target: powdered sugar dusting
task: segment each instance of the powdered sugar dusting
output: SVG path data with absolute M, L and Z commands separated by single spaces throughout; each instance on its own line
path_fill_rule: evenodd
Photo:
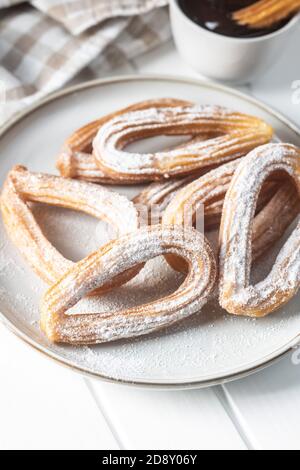
M 28 268 L 7 238 L 1 222 L 0 227 L 0 277 L 1 284 L 0 299 L 1 311 L 24 329 L 43 346 L 49 348 L 52 352 L 81 367 L 99 374 L 119 379 L 138 380 L 189 380 L 200 375 L 214 375 L 245 363 L 250 355 L 253 360 L 288 340 L 293 332 L 298 333 L 298 297 L 288 304 L 283 312 L 279 311 L 272 316 L 261 320 L 233 317 L 223 312 L 214 301 L 205 306 L 202 312 L 162 331 L 148 336 L 131 340 L 125 340 L 110 344 L 90 347 L 70 347 L 53 345 L 49 343 L 39 329 L 39 315 L 38 308 L 40 297 L 47 288 Z M 174 291 L 182 281 L 182 276 L 172 270 L 161 257 L 148 263 L 139 276 L 126 285 L 114 292 L 106 295 L 100 300 L 91 299 L 85 300 L 75 310 L 84 313 L 88 306 L 90 312 L 116 311 L 123 307 L 129 307 L 167 295 Z M 52 242 L 63 247 L 61 237 L 67 233 L 72 246 L 77 247 L 77 259 L 85 254 L 80 247 L 95 229 L 95 220 L 84 218 L 80 221 L 78 213 L 46 208 L 43 212 L 44 226 L 51 225 Z M 97 242 L 91 237 L 89 245 L 84 248 L 88 253 L 97 247 Z M 22 299 L 16 299 L 16 294 L 21 294 L 27 298 L 26 308 L 23 308 Z M 61 226 L 55 235 L 55 219 Z M 261 266 L 265 266 L 266 260 L 262 260 Z M 76 231 L 79 221 L 81 229 Z M 217 235 L 210 234 L 216 241 Z
M 50 175 L 38 173 L 30 173 L 26 168 L 18 166 L 11 170 L 5 182 L 1 197 L 1 208 L 7 231 L 11 239 L 19 249 L 23 256 L 36 272 L 50 285 L 59 280 L 63 273 L 68 271 L 73 265 L 71 261 L 63 257 L 55 248 L 44 235 L 31 212 L 28 201 L 33 201 L 81 211 L 101 220 L 109 222 L 116 229 L 114 238 L 138 229 L 138 214 L 133 204 L 127 198 L 100 186 L 74 180 L 68 180 Z
M 271 139 L 272 131 L 265 123 L 257 118 L 238 113 L 222 107 L 208 105 L 210 106 L 200 106 L 169 108 L 158 109 L 154 108 L 130 113 L 114 118 L 101 127 L 93 143 L 94 155 L 102 167 L 122 175 L 151 176 L 155 175 L 168 177 L 168 175 L 182 173 L 211 165 L 215 159 L 221 162 L 237 158 L 256 146 L 267 142 Z M 139 139 L 159 135 L 191 135 L 200 134 L 224 134 L 223 136 L 204 141 L 194 141 L 185 147 L 155 153 L 145 153 L 127 152 L 123 150 L 126 145 Z
M 7 239 L 0 220 L 0 266 L 7 266 L 1 278 L 0 310 L 26 334 L 53 353 L 78 366 L 95 373 L 126 380 L 183 382 L 210 376 L 225 375 L 258 360 L 262 362 L 265 356 L 282 347 L 299 333 L 299 295 L 281 310 L 270 317 L 260 320 L 234 317 L 224 314 L 215 303 L 206 306 L 201 315 L 197 315 L 159 333 L 142 338 L 89 348 L 60 347 L 49 344 L 38 328 L 38 306 L 39 300 L 46 287 L 28 268 Z M 2 174 L 6 173 L 13 163 L 25 162 L 38 170 L 53 171 L 53 157 L 63 139 L 77 126 L 99 115 L 99 100 L 95 100 L 95 94 L 87 90 L 58 101 L 60 107 L 50 114 L 47 106 L 37 113 L 30 116 L 30 122 L 26 121 L 8 136 L 1 148 Z M 112 311 L 129 298 L 138 303 L 144 299 L 152 286 L 154 290 L 152 299 L 164 294 L 166 289 L 175 289 L 177 275 L 160 259 L 152 261 L 153 270 L 135 280 L 140 288 L 131 290 L 126 286 L 103 300 Z M 84 218 L 84 223 L 78 214 L 65 211 L 61 216 L 57 216 L 57 220 L 74 249 L 74 260 L 98 247 L 98 243 L 93 244 L 92 234 L 95 229 L 95 221 Z M 207 90 L 178 83 L 174 84 L 134 82 L 131 89 L 141 96 L 153 96 L 169 93 L 170 89 L 185 96 L 205 101 Z M 122 85 L 117 87 L 109 88 L 112 92 L 102 105 L 104 113 L 123 104 L 127 88 Z M 51 214 L 53 229 L 51 240 L 57 246 L 67 246 L 60 233 L 55 234 L 56 209 Z M 23 308 L 21 304 L 15 304 L 14 299 L 19 291 L 32 300 L 32 311 Z M 280 132 L 296 140 L 296 136 L 281 124 Z M 251 109 L 241 99 L 238 105 L 243 110 Z M 43 159 L 40 153 L 40 142 L 44 144 Z M 45 208 L 45 228 L 49 208 Z M 48 119 L 45 127 L 41 115 Z M 162 283 L 157 282 L 163 272 Z M 225 99 L 219 92 L 220 102 Z M 37 321 L 34 325 L 30 324 L 33 318 Z M 82 112 L 76 114 L 79 105 Z M 80 218 L 80 230 L 76 229 Z M 57 139 L 48 139 L 54 134 Z
M 289 300 L 298 291 L 300 280 L 300 225 L 297 226 L 279 254 L 270 274 L 262 281 L 255 285 L 249 285 L 251 262 L 251 226 L 259 192 L 264 181 L 269 175 L 279 170 L 284 171 L 292 177 L 300 194 L 299 169 L 300 150 L 296 147 L 288 144 L 269 144 L 252 151 L 242 162 L 237 170 L 225 199 L 221 237 L 220 261 L 221 281 L 221 303 L 233 313 L 238 313 L 256 316 L 261 316 L 272 312 L 279 305 Z M 280 213 L 273 216 L 281 217 Z
M 198 311 L 206 303 L 215 284 L 216 276 L 215 260 L 208 245 L 204 240 L 201 234 L 190 228 L 183 231 L 173 227 L 157 227 L 147 227 L 119 239 L 103 252 L 96 252 L 85 259 L 68 272 L 64 278 L 47 292 L 41 303 L 41 320 L 44 331 L 58 342 L 77 344 L 93 344 L 146 334 L 185 318 Z M 172 253 L 183 257 L 189 263 L 190 269 L 184 283 L 172 294 L 150 303 L 129 309 L 123 309 L 113 314 L 109 311 L 98 315 L 65 315 L 66 311 L 75 305 L 90 292 L 108 283 L 121 274 L 130 270 L 150 260 L 156 256 L 162 255 Z

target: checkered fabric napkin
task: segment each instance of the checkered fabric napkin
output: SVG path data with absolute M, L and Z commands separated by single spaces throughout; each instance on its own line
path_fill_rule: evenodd
M 113 68 L 127 63 L 133 58 L 169 39 L 170 35 L 168 12 L 163 6 L 168 0 L 36 0 L 12 7 L 18 3 L 24 3 L 20 0 L 0 0 L 0 25 L 0 123 L 6 121 L 11 115 L 29 105 L 49 93 L 63 86 L 83 71 L 87 71 L 86 76 L 99 77 L 108 74 Z
M 130 16 L 147 13 L 154 8 L 166 5 L 166 0 L 69 0 L 65 1 L 57 0 L 35 0 L 30 2 L 39 9 L 56 20 L 60 22 L 73 34 L 78 34 L 99 23 L 108 19 L 120 16 Z

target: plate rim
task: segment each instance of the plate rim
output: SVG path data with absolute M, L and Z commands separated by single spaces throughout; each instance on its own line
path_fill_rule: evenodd
M 29 346 L 55 362 L 85 376 L 103 381 L 137 387 L 167 390 L 199 389 L 222 384 L 247 377 L 264 369 L 279 361 L 299 345 L 300 341 L 300 333 L 279 349 L 261 359 L 256 361 L 245 368 L 239 367 L 237 371 L 207 379 L 176 382 L 159 380 L 155 382 L 140 380 L 129 380 L 117 378 L 94 372 L 67 359 L 45 347 L 25 333 L 19 330 L 0 309 L 0 321 L 7 329 Z M 221 84 L 199 79 L 173 75 L 159 74 L 139 74 L 102 78 L 67 87 L 62 90 L 54 92 L 39 100 L 16 114 L 0 127 L 0 139 L 25 118 L 35 111 L 61 98 L 83 90 L 114 84 L 138 81 L 162 81 L 204 87 L 234 96 L 255 106 L 272 115 L 300 137 L 300 128 L 292 121 L 279 112 L 255 98 L 232 88 Z

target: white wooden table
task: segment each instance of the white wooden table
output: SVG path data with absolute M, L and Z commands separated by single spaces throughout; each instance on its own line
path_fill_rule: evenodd
M 243 380 L 226 385 L 204 390 L 167 392 L 150 391 L 105 383 L 83 378 L 43 357 L 16 338 L 0 324 L 0 449 L 181 449 L 300 449 L 300 366 L 293 365 L 290 357 L 262 372 Z M 292 83 L 300 79 L 299 44 L 294 43 L 275 68 L 253 85 L 240 88 L 278 109 L 300 125 L 300 103 L 292 89 Z M 171 42 L 158 50 L 126 65 L 115 73 L 158 73 L 197 76 L 194 72 L 181 61 Z

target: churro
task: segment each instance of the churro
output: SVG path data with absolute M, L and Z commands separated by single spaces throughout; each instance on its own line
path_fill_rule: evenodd
M 208 243 L 202 235 L 193 229 L 184 229 L 172 227 L 163 227 L 159 226 L 143 228 L 135 232 L 122 237 L 108 244 L 76 265 L 46 293 L 41 304 L 41 327 L 51 341 L 74 344 L 93 344 L 100 343 L 147 334 L 179 321 L 199 311 L 208 299 L 214 287 L 216 276 L 216 265 L 214 255 Z M 109 312 L 98 314 L 66 314 L 67 310 L 75 306 L 82 298 L 95 289 L 114 282 L 115 277 L 126 271 L 134 269 L 154 257 L 174 252 L 185 259 L 189 266 L 189 272 L 184 282 L 176 292 L 162 299 L 137 307 L 113 313 Z
M 31 173 L 23 166 L 16 166 L 10 171 L 5 182 L 1 197 L 1 209 L 4 223 L 11 239 L 33 270 L 47 283 L 51 285 L 73 266 L 73 262 L 63 257 L 47 239 L 36 221 L 29 206 L 28 202 L 38 202 L 84 212 L 98 219 L 106 221 L 113 226 L 116 232 L 116 237 L 123 235 L 138 228 L 138 214 L 133 204 L 124 197 L 97 185 L 39 173 Z M 103 286 L 103 290 L 108 290 L 128 281 L 137 274 L 138 269 L 122 274 L 112 285 Z
M 118 116 L 101 127 L 93 143 L 94 155 L 98 165 L 107 176 L 119 183 L 130 181 L 134 184 L 150 181 L 160 180 L 192 174 L 209 167 L 216 166 L 243 156 L 259 145 L 269 142 L 273 134 L 273 129 L 260 119 L 240 113 L 218 106 L 186 106 L 167 108 L 155 107 Z M 162 135 L 201 135 L 202 132 L 206 135 L 224 134 L 220 136 L 204 141 L 193 142 L 177 149 L 151 153 L 139 153 L 126 151 L 125 147 L 132 142 L 151 137 Z
M 253 218 L 258 195 L 265 180 L 271 175 L 282 171 L 293 181 L 299 194 L 300 190 L 300 149 L 290 144 L 269 144 L 252 151 L 247 157 L 243 159 L 235 174 L 225 198 L 220 234 L 220 303 L 229 313 L 255 317 L 262 317 L 271 313 L 286 303 L 297 293 L 300 284 L 300 222 L 296 227 L 281 250 L 269 275 L 263 281 L 251 286 L 250 273 L 252 258 L 251 242 L 253 227 Z M 290 210 L 289 204 L 282 208 L 280 197 L 273 209 L 272 216 L 280 218 L 286 217 L 286 211 Z
M 237 23 L 256 29 L 272 27 L 281 21 L 287 19 L 300 10 L 300 0 L 260 0 L 249 6 L 238 11 L 233 14 L 233 18 Z

